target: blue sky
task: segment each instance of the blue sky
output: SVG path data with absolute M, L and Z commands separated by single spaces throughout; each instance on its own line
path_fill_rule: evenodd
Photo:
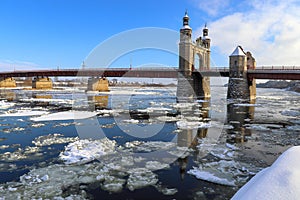
M 149 1 L 133 0 L 113 0 L 107 1 L 93 0 L 0 0 L 0 24 L 1 28 L 0 49 L 0 67 L 4 70 L 40 68 L 77 68 L 95 47 L 112 36 L 131 29 L 147 27 L 159 27 L 179 31 L 182 25 L 182 18 L 187 8 L 190 18 L 190 25 L 193 29 L 194 38 L 200 35 L 204 24 L 207 22 L 212 40 L 212 64 L 219 66 L 228 66 L 228 56 L 234 49 L 236 45 L 241 45 L 247 50 L 251 51 L 259 65 L 300 65 L 300 60 L 298 54 L 300 46 L 300 27 L 299 2 L 292 0 L 283 1 L 275 0 L 258 1 L 220 0 L 201 1 L 197 0 L 153 0 Z M 179 64 L 176 55 L 156 56 L 154 52 L 147 51 L 144 55 L 140 52 L 133 52 L 117 64 L 127 67 L 131 61 L 134 66 L 141 65 L 153 62 L 173 66 Z

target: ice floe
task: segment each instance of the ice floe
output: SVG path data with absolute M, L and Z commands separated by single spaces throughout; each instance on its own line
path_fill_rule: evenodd
M 286 151 L 269 167 L 264 169 L 257 174 L 233 196 L 232 200 L 241 199 L 245 200 L 250 199 L 257 199 L 261 200 L 270 199 L 299 199 L 300 193 L 300 175 L 299 171 L 300 159 L 299 155 L 300 153 L 300 146 L 292 147 Z
M 115 151 L 116 142 L 114 140 L 110 140 L 106 138 L 99 140 L 87 140 L 89 139 L 79 140 L 74 142 L 67 145 L 65 148 L 64 152 L 60 153 L 59 157 L 62 160 L 67 164 L 81 163 L 85 163 L 91 161 L 95 159 L 99 159 L 102 156 L 107 154 L 112 153 Z
M 211 127 L 211 125 L 212 124 L 203 122 L 195 121 L 191 121 L 181 120 L 176 122 L 178 128 L 181 129 L 192 129 L 207 128 Z
M 78 140 L 78 137 L 63 137 L 63 135 L 62 134 L 54 133 L 56 134 L 52 134 L 40 136 L 34 139 L 34 140 L 31 142 L 37 146 L 48 146 L 54 144 L 61 144 L 65 143 L 74 142 Z
M 235 186 L 234 180 L 230 179 L 229 179 L 226 177 L 221 177 L 216 175 L 212 172 L 204 171 L 202 169 L 196 168 L 194 166 L 194 168 L 188 171 L 187 173 L 193 175 L 198 179 L 204 180 L 210 182 L 216 183 L 221 185 L 234 186 Z
M 189 170 L 188 173 L 192 175 L 196 176 L 196 178 L 210 182 L 211 182 L 222 185 L 233 186 L 237 186 L 243 184 L 249 179 L 256 173 L 258 169 L 251 167 L 252 172 L 249 170 L 250 166 L 249 164 L 241 163 L 232 160 L 226 161 L 228 160 L 219 160 L 221 161 L 217 161 L 202 163 L 200 163 L 198 167 L 193 167 L 193 169 Z
M 155 185 L 158 181 L 157 175 L 155 174 L 151 171 L 147 169 L 143 168 L 136 168 L 129 171 L 129 177 L 127 181 L 127 186 L 129 190 L 133 191 L 133 190 L 141 188 L 152 185 Z
M 80 111 L 63 111 L 65 112 L 60 112 L 56 113 L 46 114 L 39 117 L 30 118 L 31 120 L 36 122 L 45 121 L 65 120 L 74 120 L 90 118 L 95 116 L 99 113 L 96 112 Z
M 8 117 L 25 116 L 35 116 L 48 114 L 50 112 L 45 111 L 41 111 L 28 109 L 20 109 L 18 110 L 8 111 L 3 114 L 0 114 L 0 117 Z
M 15 104 L 16 103 L 9 102 L 2 100 L 0 102 L 0 109 L 3 109 L 1 110 L 6 109 L 13 107 Z

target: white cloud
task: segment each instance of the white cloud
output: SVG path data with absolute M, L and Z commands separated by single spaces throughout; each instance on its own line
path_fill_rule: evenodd
M 210 36 L 212 39 L 212 45 L 218 48 L 222 54 L 229 55 L 234 50 L 237 45 L 243 46 L 246 51 L 251 51 L 256 60 L 258 65 L 300 65 L 300 58 L 299 54 L 300 50 L 300 6 L 297 1 L 289 0 L 285 1 L 273 0 L 261 1 L 255 0 L 250 4 L 248 3 L 244 5 L 249 7 L 247 12 L 236 12 L 221 18 L 209 24 L 210 32 Z M 202 31 L 202 28 L 200 28 L 195 32 L 199 35 Z
M 30 70 L 43 69 L 40 67 L 36 64 L 31 62 L 23 61 L 4 60 L 0 60 L 0 71 L 7 71 L 24 70 Z

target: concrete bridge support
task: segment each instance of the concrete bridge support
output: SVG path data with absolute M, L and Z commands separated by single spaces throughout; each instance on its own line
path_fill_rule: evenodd
M 45 78 L 46 77 L 38 78 L 40 77 L 35 77 L 32 81 L 32 88 L 35 89 L 39 89 L 43 90 L 52 89 L 53 87 L 53 83 L 51 79 L 47 77 Z
M 195 94 L 197 98 L 209 98 L 211 97 L 210 88 L 210 79 L 209 77 L 205 77 L 201 75 L 202 74 L 198 72 L 194 72 L 192 78 L 193 76 L 193 87 Z
M 16 87 L 16 82 L 14 78 L 10 77 L 6 78 L 0 78 L 0 87 L 3 88 L 12 88 Z
M 90 91 L 98 91 L 102 92 L 105 91 L 109 91 L 109 82 L 107 78 L 101 77 L 103 78 L 89 78 L 88 81 L 88 86 L 87 90 Z
M 238 46 L 230 56 L 229 60 L 229 79 L 227 97 L 229 99 L 235 99 L 248 100 L 248 101 L 256 98 L 256 83 L 255 79 L 250 80 L 247 76 L 247 70 L 250 69 L 255 69 L 256 67 L 256 63 L 250 52 L 245 53 L 241 46 Z

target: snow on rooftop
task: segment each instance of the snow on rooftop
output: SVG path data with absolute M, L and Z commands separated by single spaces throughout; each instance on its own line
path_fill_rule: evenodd
M 242 46 L 237 46 L 236 48 L 230 56 L 245 56 L 245 54 L 241 47 Z
M 270 167 L 266 168 L 261 171 L 255 176 L 234 195 L 232 199 L 241 199 L 245 200 L 250 199 L 257 199 L 261 200 L 268 199 L 299 199 L 300 193 L 300 168 L 299 170 L 300 162 L 300 156 L 299 158 L 300 150 L 300 146 L 294 146 L 289 149 L 282 154 Z

